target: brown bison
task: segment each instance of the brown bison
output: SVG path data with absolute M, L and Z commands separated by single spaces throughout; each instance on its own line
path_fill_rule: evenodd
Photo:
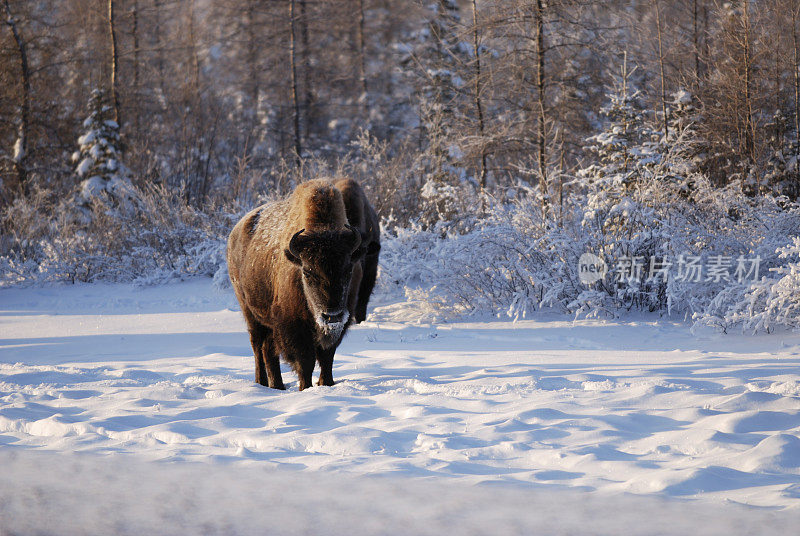
M 285 389 L 280 372 L 279 355 L 291 365 L 298 376 L 300 391 L 310 386 L 316 361 L 321 369 L 318 385 L 333 385 L 332 365 L 335 351 L 352 320 L 364 317 L 369 296 L 375 281 L 379 248 L 377 218 L 356 181 L 332 182 L 320 179 L 301 184 L 287 199 L 263 205 L 247 213 L 237 224 L 229 236 L 227 254 L 229 275 L 248 327 L 255 358 L 255 378 L 257 383 L 278 389 Z

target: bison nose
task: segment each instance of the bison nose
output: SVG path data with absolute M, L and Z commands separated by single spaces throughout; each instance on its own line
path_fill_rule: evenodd
M 335 313 L 324 313 L 326 312 L 321 313 L 322 320 L 326 323 L 332 324 L 334 323 L 338 323 L 342 321 L 344 316 L 344 311 L 340 311 Z

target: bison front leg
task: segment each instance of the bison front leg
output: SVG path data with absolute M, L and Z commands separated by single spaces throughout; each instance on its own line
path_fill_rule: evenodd
M 269 387 L 274 389 L 285 390 L 285 386 L 282 377 L 280 369 L 279 357 L 275 347 L 271 330 L 262 344 L 262 354 L 267 376 L 268 383 Z
M 332 370 L 335 348 L 324 349 L 320 347 L 317 347 L 317 359 L 321 370 L 317 385 L 322 386 L 333 386 L 334 384 Z
M 315 350 L 313 338 L 313 333 L 309 333 L 307 327 L 300 323 L 292 323 L 274 331 L 278 348 L 292 367 L 298 377 L 300 391 L 312 386 L 312 377 L 315 364 Z
M 311 359 L 303 359 L 295 362 L 296 366 L 294 367 L 299 379 L 299 390 L 301 391 L 313 385 L 312 381 L 312 377 L 315 364 L 315 361 L 312 355 Z

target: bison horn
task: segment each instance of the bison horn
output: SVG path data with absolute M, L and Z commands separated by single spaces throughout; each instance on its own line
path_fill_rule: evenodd
M 360 246 L 362 239 L 360 231 L 351 225 L 345 224 L 346 228 L 350 231 L 346 237 L 350 245 L 351 250 L 354 251 Z
M 304 237 L 299 236 L 306 230 L 302 229 L 293 235 L 289 243 L 289 249 L 290 253 L 299 259 L 300 257 L 300 253 L 303 248 L 304 244 Z

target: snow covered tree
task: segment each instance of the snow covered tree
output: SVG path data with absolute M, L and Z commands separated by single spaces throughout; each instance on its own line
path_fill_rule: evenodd
M 788 120 L 781 110 L 776 110 L 771 123 L 766 126 L 771 133 L 769 141 L 769 156 L 767 160 L 764 180 L 767 188 L 774 193 L 787 196 L 791 199 L 797 199 L 800 179 L 798 168 L 796 140 L 792 144 L 787 140 Z
M 697 107 L 697 102 L 694 96 L 684 88 L 671 95 L 673 99 L 668 109 L 667 136 L 662 136 L 652 145 L 653 155 L 646 167 L 658 180 L 677 187 L 682 196 L 687 197 L 693 192 L 696 175 L 703 169 L 708 150 L 707 144 L 703 138 L 699 126 L 702 118 Z
M 585 148 L 596 156 L 598 162 L 580 171 L 580 180 L 587 189 L 588 201 L 585 219 L 595 219 L 600 226 L 610 225 L 614 207 L 627 195 L 632 191 L 641 175 L 643 164 L 652 161 L 653 154 L 651 148 L 654 132 L 644 124 L 644 109 L 640 101 L 640 92 L 631 86 L 628 74 L 624 70 L 622 76 L 618 77 L 612 90 L 608 95 L 609 103 L 599 111 L 608 119 L 603 131 L 589 138 L 590 145 Z
M 674 144 L 681 143 L 680 152 L 682 156 L 692 162 L 694 171 L 702 168 L 707 150 L 707 143 L 702 137 L 700 130 L 700 125 L 702 121 L 702 116 L 699 110 L 696 97 L 684 88 L 673 94 L 673 100 L 669 116 L 669 132 L 666 142 Z
M 420 163 L 422 175 L 423 222 L 430 225 L 438 221 L 451 221 L 458 218 L 466 207 L 464 186 L 467 176 L 461 162 L 463 154 L 457 143 L 458 133 L 458 121 L 463 105 L 465 80 L 458 74 L 470 60 L 470 45 L 460 39 L 461 18 L 458 3 L 454 0 L 436 0 L 427 3 L 428 19 L 424 27 L 412 33 L 410 37 L 411 45 L 407 47 L 409 53 L 403 61 L 404 66 L 413 74 L 413 81 L 422 133 L 425 139 L 426 147 Z
M 588 139 L 591 145 L 586 148 L 597 157 L 598 163 L 579 171 L 579 181 L 585 189 L 586 199 L 583 209 L 583 227 L 593 235 L 592 246 L 611 263 L 619 263 L 620 270 L 612 276 L 612 283 L 605 288 L 623 304 L 656 308 L 663 297 L 663 280 L 654 285 L 647 283 L 648 273 L 646 263 L 664 253 L 656 230 L 660 228 L 658 213 L 667 202 L 670 190 L 656 180 L 662 175 L 663 156 L 659 151 L 659 133 L 647 124 L 640 93 L 633 84 L 629 73 L 624 66 L 608 96 L 610 102 L 600 111 L 608 120 L 602 132 Z
M 460 68 L 459 60 L 465 58 L 468 51 L 465 44 L 459 41 L 459 27 L 461 22 L 458 4 L 453 0 L 436 0 L 427 4 L 431 16 L 423 28 L 415 32 L 412 37 L 416 42 L 413 52 L 414 60 L 418 65 L 415 73 L 419 76 L 417 88 L 420 105 L 420 114 L 425 127 L 436 121 L 443 123 L 443 128 L 452 127 L 455 110 L 460 90 L 464 83 L 457 74 Z
M 85 217 L 89 218 L 93 203 L 100 203 L 110 209 L 128 211 L 135 207 L 138 196 L 130 181 L 130 172 L 121 161 L 121 143 L 118 123 L 108 117 L 113 108 L 107 104 L 105 93 L 101 90 L 93 90 L 88 107 L 89 115 L 83 124 L 86 132 L 78 139 L 79 149 L 73 154 L 72 159 L 76 164 L 75 173 L 81 180 L 76 202 Z

